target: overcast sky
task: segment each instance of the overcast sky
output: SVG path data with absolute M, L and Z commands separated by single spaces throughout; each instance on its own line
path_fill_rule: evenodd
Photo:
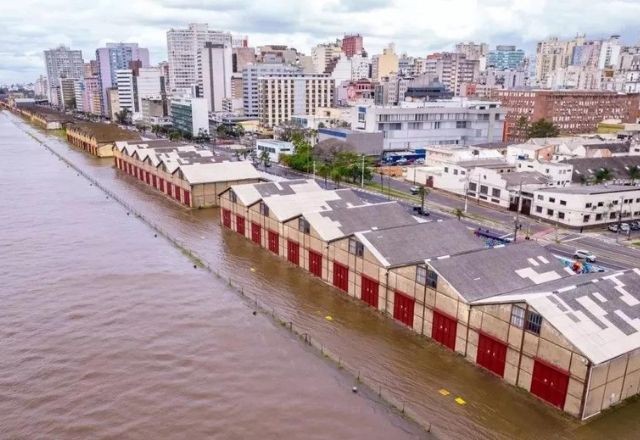
M 615 33 L 621 34 L 625 42 L 634 43 L 640 40 L 640 0 L 262 0 L 258 1 L 244 0 L 2 0 L 0 14 L 0 83 L 31 82 L 40 74 L 45 72 L 42 51 L 63 44 L 82 50 L 85 61 L 95 57 L 95 48 L 103 46 L 107 42 L 137 42 L 150 49 L 152 64 L 166 59 L 166 31 L 172 27 L 184 27 L 191 22 L 206 22 L 214 29 L 227 30 L 239 35 L 248 35 L 251 46 L 271 43 L 289 45 L 303 51 L 318 43 L 341 37 L 344 33 L 359 32 L 364 36 L 365 47 L 372 55 L 393 40 L 398 51 L 422 57 L 432 51 L 451 49 L 456 42 L 471 40 L 497 44 L 516 44 L 531 52 L 537 40 L 550 36 L 571 37 L 578 33 L 586 33 L 588 37 L 600 37 Z

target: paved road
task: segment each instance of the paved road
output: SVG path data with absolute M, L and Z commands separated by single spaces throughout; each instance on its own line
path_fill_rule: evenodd
M 640 249 L 634 249 L 617 243 L 613 240 L 607 237 L 579 234 L 571 234 L 558 243 L 553 242 L 546 245 L 547 249 L 564 256 L 571 257 L 576 249 L 584 249 L 589 251 L 596 255 L 598 264 L 614 269 L 628 269 L 640 266 Z

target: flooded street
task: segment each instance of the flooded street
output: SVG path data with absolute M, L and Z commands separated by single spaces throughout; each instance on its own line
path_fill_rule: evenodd
M 0 116 L 0 188 L 2 192 L 0 278 L 0 438 L 170 437 L 265 438 L 416 438 L 420 431 L 367 396 L 351 394 L 353 379 L 261 314 L 254 318 L 249 305 L 225 284 L 229 278 L 248 295 L 307 333 L 394 402 L 408 409 L 423 424 L 431 423 L 438 438 L 636 438 L 640 428 L 640 402 L 630 404 L 582 425 L 475 367 L 437 345 L 415 335 L 274 256 L 219 226 L 217 210 L 187 211 L 113 168 L 111 159 L 97 159 L 74 149 L 58 137 L 36 129 L 4 111 Z M 220 273 L 222 282 L 203 269 L 193 269 L 193 262 L 140 221 L 20 130 L 29 132 L 109 189 Z M 455 404 L 455 396 L 464 398 L 466 405 Z M 452 393 L 443 397 L 441 388 Z

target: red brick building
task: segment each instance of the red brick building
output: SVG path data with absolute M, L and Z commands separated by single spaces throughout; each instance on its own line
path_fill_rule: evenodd
M 636 122 L 640 114 L 640 94 L 621 94 L 605 91 L 505 90 L 494 90 L 492 94 L 492 99 L 501 100 L 502 106 L 508 108 L 504 128 L 504 141 L 523 141 L 527 139 L 519 119 L 524 116 L 529 124 L 542 118 L 551 121 L 559 128 L 560 134 L 567 135 L 594 132 L 598 123 L 605 119 L 618 119 L 624 122 Z
M 351 57 L 357 54 L 361 54 L 363 50 L 363 37 L 359 34 L 354 34 L 352 35 L 344 35 L 342 42 L 342 50 L 347 57 Z

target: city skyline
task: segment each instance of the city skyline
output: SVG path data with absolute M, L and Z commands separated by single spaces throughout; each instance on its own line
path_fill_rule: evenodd
M 307 4 L 285 0 L 264 5 L 242 0 L 233 1 L 223 0 L 214 2 L 166 0 L 155 2 L 144 0 L 99 4 L 88 10 L 78 1 L 28 1 L 6 6 L 0 22 L 7 31 L 0 39 L 0 83 L 30 82 L 44 72 L 43 49 L 53 48 L 63 44 L 82 51 L 86 61 L 93 58 L 94 51 L 108 42 L 136 42 L 150 50 L 153 65 L 166 59 L 166 32 L 171 28 L 182 27 L 191 22 L 209 23 L 211 28 L 228 31 L 236 35 L 248 35 L 250 45 L 285 44 L 307 53 L 316 44 L 340 38 L 346 33 L 361 33 L 364 37 L 365 49 L 371 54 L 379 53 L 389 42 L 394 42 L 399 53 L 405 52 L 413 56 L 424 56 L 430 52 L 453 49 L 455 43 L 463 41 L 487 42 L 493 47 L 498 44 L 514 44 L 524 49 L 530 57 L 537 41 L 552 36 L 568 38 L 584 32 L 590 38 L 602 38 L 614 33 L 622 34 L 624 43 L 634 44 L 640 37 L 633 30 L 633 19 L 640 11 L 640 4 L 630 1 L 620 1 L 612 5 L 605 1 L 591 2 L 587 12 L 579 1 L 550 2 L 487 0 L 439 0 L 423 4 L 414 4 L 410 0 L 324 1 Z

